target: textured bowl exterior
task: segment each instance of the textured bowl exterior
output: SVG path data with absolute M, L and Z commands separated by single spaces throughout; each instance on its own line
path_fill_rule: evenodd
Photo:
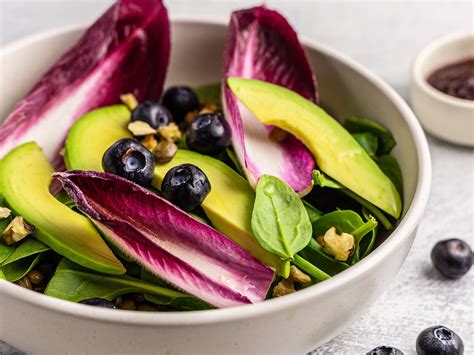
M 469 58 L 474 58 L 474 33 L 460 33 L 446 36 L 435 40 L 422 50 L 413 63 L 410 100 L 416 114 L 425 129 L 433 135 L 449 142 L 474 147 L 474 102 L 449 96 L 432 87 L 426 80 L 431 73 L 445 65 Z
M 416 228 L 422 216 L 430 190 L 431 170 L 429 152 L 425 137 L 415 117 L 403 100 L 382 81 L 353 61 L 329 49 L 304 40 L 309 58 L 318 75 L 322 103 L 334 116 L 342 118 L 352 113 L 377 120 L 391 129 L 398 143 L 394 153 L 400 161 L 405 180 L 405 206 L 403 219 L 389 238 L 369 256 L 348 270 L 322 283 L 290 295 L 255 305 L 200 312 L 166 313 L 134 312 L 93 308 L 48 297 L 0 280 L 0 339 L 29 353 L 57 352 L 130 353 L 303 353 L 327 341 L 339 333 L 368 309 L 390 284 L 404 261 L 413 242 Z M 173 50 L 167 85 L 183 83 L 192 85 L 219 81 L 226 26 L 220 23 L 188 21 L 173 22 Z M 55 31 L 30 38 L 11 45 L 0 53 L 1 64 L 0 87 L 4 104 L 0 109 L 0 117 L 4 117 L 15 101 L 23 96 L 32 84 L 69 43 L 80 36 L 82 28 L 69 28 Z

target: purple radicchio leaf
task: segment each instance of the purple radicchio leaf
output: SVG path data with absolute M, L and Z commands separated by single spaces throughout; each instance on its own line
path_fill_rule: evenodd
M 314 158 L 304 145 L 290 134 L 281 142 L 272 141 L 268 136 L 272 128 L 264 125 L 245 108 L 232 93 L 225 80 L 230 77 L 241 77 L 261 80 L 285 87 L 314 102 L 318 102 L 315 76 L 295 32 L 285 18 L 277 12 L 262 6 L 244 10 L 234 12 L 231 18 L 224 59 L 223 100 L 226 117 L 233 131 L 233 146 L 250 183 L 255 186 L 260 176 L 266 174 L 276 176 L 285 181 L 297 192 L 308 191 L 312 183 L 311 175 L 315 165 Z
M 168 64 L 170 49 L 170 32 L 167 11 L 160 0 L 118 0 L 87 30 L 81 39 L 58 60 L 43 76 L 23 99 L 18 102 L 11 113 L 0 127 L 0 159 L 16 146 L 28 141 L 36 141 L 43 149 L 47 157 L 57 167 L 61 167 L 62 159 L 58 154 L 68 131 L 75 120 L 92 109 L 120 102 L 119 95 L 132 92 L 140 102 L 145 99 L 156 99 L 160 97 Z
M 61 182 L 64 188 L 82 212 L 88 215 L 109 241 L 150 272 L 179 288 L 217 307 L 225 307 L 253 303 L 264 300 L 275 274 L 270 268 L 264 265 L 221 233 L 189 215 L 161 197 L 136 184 L 112 174 L 87 171 L 69 171 L 55 174 L 55 178 Z

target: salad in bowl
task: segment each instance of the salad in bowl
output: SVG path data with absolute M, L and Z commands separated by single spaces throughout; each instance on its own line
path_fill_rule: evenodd
M 349 116 L 338 122 L 320 102 L 316 66 L 313 70 L 293 28 L 282 15 L 263 6 L 233 12 L 227 33 L 221 82 L 164 87 L 171 52 L 170 27 L 166 10 L 160 1 L 120 0 L 90 27 L 80 40 L 57 61 L 13 110 L 0 127 L 0 278 L 46 295 L 91 306 L 144 311 L 195 311 L 252 304 L 294 293 L 329 279 L 363 260 L 388 237 L 402 214 L 403 179 L 400 166 L 391 152 L 397 143 L 389 130 L 367 117 Z

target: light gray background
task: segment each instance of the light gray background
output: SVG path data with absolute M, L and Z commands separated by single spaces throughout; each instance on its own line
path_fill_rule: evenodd
M 387 287 L 387 292 L 364 316 L 338 337 L 316 350 L 315 354 L 363 354 L 375 346 L 382 344 L 396 346 L 407 354 L 414 354 L 415 339 L 420 331 L 426 327 L 437 324 L 446 325 L 460 334 L 464 341 L 467 354 L 474 354 L 473 300 L 474 292 L 474 271 L 459 281 L 445 281 L 432 270 L 429 257 L 430 250 L 436 241 L 451 236 L 461 237 L 473 244 L 473 225 L 474 155 L 472 149 L 452 146 L 429 136 L 429 141 L 433 162 L 433 181 L 431 198 L 416 240 L 409 256 L 394 283 Z M 473 31 L 473 4 L 468 1 L 461 2 L 449 1 L 345 1 L 282 0 L 265 2 L 286 15 L 299 33 L 346 53 L 385 79 L 406 99 L 408 92 L 410 63 L 418 51 L 431 40 L 446 33 L 456 31 Z M 107 0 L 52 0 L 48 1 L 0 0 L 0 46 L 23 36 L 61 25 L 89 22 L 98 16 L 111 2 Z M 213 17 L 229 18 L 231 10 L 256 4 L 260 1 L 234 0 L 166 0 L 172 17 L 189 16 L 202 18 Z M 0 354 L 14 354 L 21 353 L 0 341 Z

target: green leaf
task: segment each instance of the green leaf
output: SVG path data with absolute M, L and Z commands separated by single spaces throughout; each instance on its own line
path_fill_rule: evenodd
M 395 186 L 401 196 L 403 196 L 403 178 L 401 169 L 399 164 L 395 157 L 388 155 L 382 155 L 376 159 L 376 162 L 380 168 L 384 173 L 392 182 Z
M 2 233 L 6 228 L 11 221 L 11 217 L 0 220 L 0 265 L 12 254 L 15 249 L 15 245 L 12 245 L 8 246 L 3 243 Z
M 317 209 L 308 202 L 304 200 L 302 200 L 310 221 L 312 223 L 322 216 L 323 214 L 322 212 Z
M 58 201 L 62 203 L 68 207 L 72 209 L 76 207 L 76 205 L 75 203 L 69 196 L 65 191 L 61 191 L 60 193 L 55 196 Z
M 349 268 L 349 264 L 344 262 L 338 261 L 324 252 L 322 247 L 316 240 L 312 238 L 307 246 L 298 254 L 314 265 L 316 265 L 321 269 L 330 275 L 333 276 Z
M 251 221 L 252 229 L 257 240 L 263 248 L 281 257 L 285 260 L 291 260 L 295 254 L 305 247 L 309 242 L 311 238 L 311 224 L 305 208 L 302 202 L 295 192 L 283 181 L 275 177 L 268 175 L 262 175 L 257 183 L 256 192 L 256 197 Z
M 368 154 L 370 157 L 374 158 L 376 155 L 378 148 L 378 140 L 377 136 L 369 132 L 366 132 L 362 133 L 353 133 L 352 135 L 356 140 Z
M 342 192 L 357 202 L 363 207 L 370 211 L 371 214 L 383 225 L 385 229 L 390 230 L 394 227 L 393 226 L 389 219 L 385 216 L 383 212 L 374 205 L 353 192 L 342 185 L 326 176 L 318 170 L 313 170 L 313 183 L 318 186 L 336 189 L 340 190 Z
M 213 307 L 205 302 L 193 296 L 185 294 L 181 296 L 173 297 L 172 298 L 168 297 L 158 296 L 149 294 L 145 294 L 145 298 L 149 301 L 158 305 L 164 305 L 172 307 L 181 310 L 185 311 L 200 310 L 213 309 Z M 146 270 L 142 268 L 141 279 L 147 282 L 163 287 L 169 288 L 177 291 L 174 287 L 168 284 L 164 281 L 158 278 Z
M 49 283 L 44 293 L 50 296 L 76 302 L 92 298 L 102 298 L 110 301 L 124 294 L 140 292 L 168 298 L 187 296 L 183 293 L 166 288 L 154 285 L 141 280 L 127 276 L 115 276 L 91 273 L 93 272 L 79 271 L 83 268 L 78 268 L 71 262 L 66 259 L 63 259 Z
M 36 254 L 31 256 L 22 258 L 14 262 L 12 262 L 6 265 L 1 267 L 1 270 L 6 280 L 10 282 L 14 282 L 20 279 L 33 269 L 36 265 L 42 258 L 43 254 Z
M 5 259 L 1 265 L 3 267 L 8 264 L 13 263 L 21 259 L 30 257 L 30 256 L 44 252 L 51 249 L 34 238 L 28 238 L 23 242 L 19 244 L 7 259 Z
M 212 103 L 216 104 L 219 110 L 222 110 L 221 95 L 221 83 L 214 83 L 212 84 L 204 85 L 192 88 L 198 97 L 201 103 Z
M 343 126 L 351 133 L 363 133 L 367 132 L 371 133 L 376 136 L 379 140 L 378 149 L 378 155 L 389 154 L 396 144 L 396 142 L 391 133 L 384 127 L 373 121 L 364 118 L 354 117 L 356 116 L 351 116 L 346 119 Z

